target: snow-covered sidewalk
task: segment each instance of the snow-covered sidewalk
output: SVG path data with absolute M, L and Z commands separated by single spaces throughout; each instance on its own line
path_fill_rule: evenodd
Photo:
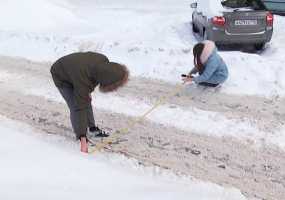
M 67 199 L 71 200 L 89 198 L 87 199 L 145 200 L 149 199 L 164 200 L 171 200 L 175 199 L 184 200 L 194 199 L 207 200 L 246 200 L 237 189 L 229 189 L 223 188 L 214 184 L 201 182 L 185 177 L 178 177 L 166 171 L 161 170 L 157 168 L 145 168 L 137 164 L 135 160 L 130 160 L 122 156 L 116 155 L 109 156 L 100 154 L 94 155 L 84 155 L 78 152 L 77 145 L 73 145 L 56 136 L 44 136 L 39 132 L 23 124 L 0 117 L 0 130 L 1 134 L 0 147 L 1 166 L 0 175 L 0 199 L 11 200 L 20 199 L 24 200 L 39 199 Z

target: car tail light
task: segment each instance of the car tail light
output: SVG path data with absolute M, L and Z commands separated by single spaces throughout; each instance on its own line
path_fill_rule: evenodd
M 220 16 L 215 16 L 214 18 L 213 16 L 212 23 L 219 26 L 224 26 L 226 21 L 224 17 Z
M 269 26 L 273 26 L 273 22 L 274 18 L 273 14 L 272 14 L 269 12 L 268 12 L 266 17 L 267 25 Z

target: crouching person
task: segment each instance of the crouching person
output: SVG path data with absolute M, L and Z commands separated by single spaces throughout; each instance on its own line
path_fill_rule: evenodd
M 227 66 L 223 60 L 218 53 L 214 42 L 208 40 L 204 41 L 204 42 L 196 44 L 193 49 L 194 63 L 194 68 L 191 70 L 189 74 L 184 76 L 182 80 L 184 81 L 184 83 L 195 81 L 194 82 L 199 85 L 211 87 L 215 87 L 225 82 L 228 77 L 228 70 Z M 198 76 L 193 76 L 193 75 L 198 73 Z
M 99 131 L 100 135 L 105 136 L 95 124 L 91 102 L 91 94 L 98 85 L 101 92 L 110 92 L 114 91 L 125 84 L 128 80 L 129 73 L 127 68 L 123 65 L 109 61 L 105 55 L 93 52 L 86 52 L 84 53 L 74 53 L 63 57 L 57 60 L 52 66 L 50 70 L 53 78 L 53 80 L 60 93 L 66 102 L 70 111 L 70 118 L 72 126 L 77 138 L 80 142 L 82 152 L 88 152 L 88 140 L 86 136 L 88 127 L 91 132 Z

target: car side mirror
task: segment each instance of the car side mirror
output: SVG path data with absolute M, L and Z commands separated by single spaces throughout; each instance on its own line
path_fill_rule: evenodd
M 197 8 L 197 1 L 196 3 L 192 3 L 191 2 L 190 7 L 194 9 Z

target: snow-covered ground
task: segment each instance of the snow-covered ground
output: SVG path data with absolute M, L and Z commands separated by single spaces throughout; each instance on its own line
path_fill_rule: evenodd
M 26 0 L 25 2 L 16 0 L 1 1 L 0 15 L 1 19 L 0 26 L 0 53 L 4 55 L 25 57 L 33 60 L 54 62 L 56 58 L 75 51 L 98 51 L 104 53 L 114 61 L 124 63 L 130 68 L 132 75 L 141 76 L 165 80 L 174 83 L 180 82 L 180 74 L 188 71 L 193 67 L 191 51 L 193 45 L 197 42 L 196 38 L 192 35 L 190 23 L 191 19 L 191 10 L 189 6 L 190 2 L 185 0 L 178 1 L 172 0 L 163 1 L 159 0 L 153 1 L 148 0 L 140 1 L 123 0 L 119 1 L 110 0 L 106 1 L 92 0 L 81 1 L 77 0 Z M 285 95 L 285 69 L 283 65 L 285 22 L 284 17 L 275 16 L 274 33 L 272 41 L 264 52 L 259 54 L 242 53 L 238 51 L 230 52 L 226 51 L 221 53 L 230 69 L 230 77 L 222 91 L 227 93 L 269 96 Z
M 166 126 L 172 126 L 185 131 L 189 131 L 201 134 L 220 137 L 227 136 L 231 136 L 241 140 L 249 139 L 255 143 L 258 146 L 264 142 L 269 145 L 273 144 L 285 149 L 285 135 L 283 134 L 285 126 L 279 127 L 274 127 L 271 131 L 259 129 L 260 123 L 253 119 L 241 118 L 228 118 L 223 113 L 210 111 L 196 108 L 194 107 L 181 107 L 169 104 L 166 98 L 166 101 L 151 113 L 146 119 Z M 27 70 L 10 72 L 2 69 L 0 76 L 2 85 L 15 91 L 19 91 L 21 94 L 40 96 L 55 101 L 64 103 L 64 101 L 57 90 L 54 86 L 51 79 L 46 77 L 48 74 L 45 73 L 40 76 L 34 76 L 40 74 L 32 74 Z M 139 117 L 148 110 L 152 108 L 153 104 L 147 101 L 148 96 L 145 99 L 136 97 L 120 96 L 120 91 L 117 93 L 103 94 L 96 90 L 93 95 L 93 104 L 97 110 L 98 109 L 106 110 L 113 113 L 120 113 L 128 116 Z M 179 91 L 183 89 L 183 87 L 178 87 Z M 7 70 L 9 70 L 9 66 L 7 66 Z M 37 83 L 37 87 L 35 87 L 35 83 Z M 192 90 L 190 88 L 185 90 Z
M 21 57 L 35 61 L 53 62 L 58 58 L 74 51 L 97 51 L 106 54 L 111 60 L 126 64 L 130 69 L 132 75 L 165 81 L 175 84 L 180 83 L 180 74 L 188 72 L 193 66 L 192 55 L 192 48 L 198 39 L 193 36 L 190 23 L 191 17 L 190 0 L 142 0 L 138 1 L 128 0 L 24 0 L 0 0 L 0 55 Z M 78 154 L 77 145 L 53 136 L 38 136 L 38 131 L 0 116 L 0 131 L 3 135 L 0 144 L 1 169 L 0 174 L 0 199 L 36 199 L 40 198 L 53 199 L 58 198 L 78 199 L 83 191 L 83 197 L 111 199 L 221 199 L 245 199 L 238 191 L 174 176 L 167 172 L 150 172 L 154 169 L 148 169 L 138 166 L 135 162 L 119 156 L 101 155 L 95 157 Z M 221 94 L 259 96 L 272 100 L 285 97 L 285 69 L 284 65 L 285 39 L 285 17 L 275 16 L 273 39 L 268 45 L 265 51 L 254 54 L 237 51 L 224 51 L 220 52 L 229 67 L 230 73 L 229 79 L 219 91 Z M 193 107 L 184 108 L 166 103 L 148 117 L 150 121 L 187 131 L 214 136 L 232 136 L 276 144 L 280 147 L 285 148 L 284 124 L 276 127 L 269 132 L 259 129 L 262 125 L 249 118 L 228 117 L 221 111 L 204 110 Z M 57 101 L 62 101 L 45 70 L 29 75 L 30 68 L 17 73 L 8 70 L 8 66 L 1 66 L 0 81 L 3 87 L 29 95 L 41 96 Z M 144 99 L 125 96 L 96 94 L 95 104 L 97 109 L 101 109 L 130 116 L 139 116 L 153 105 Z
M 157 168 L 146 168 L 139 165 L 135 161 L 127 159 L 121 156 L 100 155 L 84 155 L 80 154 L 76 146 L 71 144 L 55 136 L 44 137 L 37 131 L 28 126 L 5 118 L 0 116 L 0 130 L 1 134 L 0 147 L 1 166 L 0 175 L 0 199 L 10 200 L 21 199 L 26 200 L 37 199 L 41 199 L 45 200 L 50 199 L 88 199 L 147 200 L 145 199 L 170 200 L 176 199 L 183 200 L 195 199 L 208 200 L 246 200 L 237 189 L 226 189 L 211 183 L 205 183 L 185 177 L 179 178 L 169 172 L 161 170 Z
M 188 1 L 184 0 L 178 2 L 173 0 L 161 1 L 152 1 L 148 0 L 137 2 L 126 0 L 118 2 L 111 0 L 106 1 L 52 0 L 28 0 L 23 3 L 16 0 L 3 1 L 0 11 L 0 17 L 7 20 L 0 20 L 0 54 L 4 55 L 25 57 L 32 60 L 53 62 L 59 57 L 75 51 L 98 51 L 106 54 L 114 61 L 125 63 L 130 69 L 132 75 L 164 80 L 173 83 L 181 83 L 180 74 L 188 71 L 193 67 L 191 54 L 193 45 L 197 42 L 197 38 L 193 36 L 190 25 L 191 11 Z M 236 51 L 225 51 L 221 53 L 229 67 L 230 73 L 230 78 L 219 92 L 240 95 L 260 95 L 272 98 L 285 95 L 285 69 L 283 64 L 285 43 L 284 41 L 285 17 L 275 16 L 275 24 L 273 39 L 264 52 L 257 54 L 253 54 Z M 209 134 L 224 135 L 249 136 L 259 138 L 266 134 L 259 131 L 248 122 L 240 122 L 225 119 L 216 113 L 212 113 L 191 109 L 187 113 L 178 109 L 167 110 L 168 104 L 151 117 L 157 122 L 170 123 L 179 128 L 203 132 Z M 130 99 L 114 98 L 107 98 L 115 104 L 112 108 L 103 95 L 96 99 L 96 107 L 131 115 L 138 115 L 149 107 L 142 102 Z M 34 88 L 31 80 L 21 91 L 28 90 L 34 94 L 59 99 L 50 88 L 52 84 L 44 82 L 38 84 L 38 88 Z M 277 133 L 277 137 L 267 139 L 284 147 L 283 134 Z M 178 116 L 183 116 L 193 122 L 192 125 L 173 121 Z M 17 78 L 20 82 L 22 75 L 6 74 L 10 78 Z M 218 120 L 224 124 L 219 123 L 219 129 L 210 129 Z M 127 109 L 129 102 L 133 102 L 133 109 Z M 5 76 L 4 70 L 0 76 Z M 28 76 L 21 79 L 28 80 Z

